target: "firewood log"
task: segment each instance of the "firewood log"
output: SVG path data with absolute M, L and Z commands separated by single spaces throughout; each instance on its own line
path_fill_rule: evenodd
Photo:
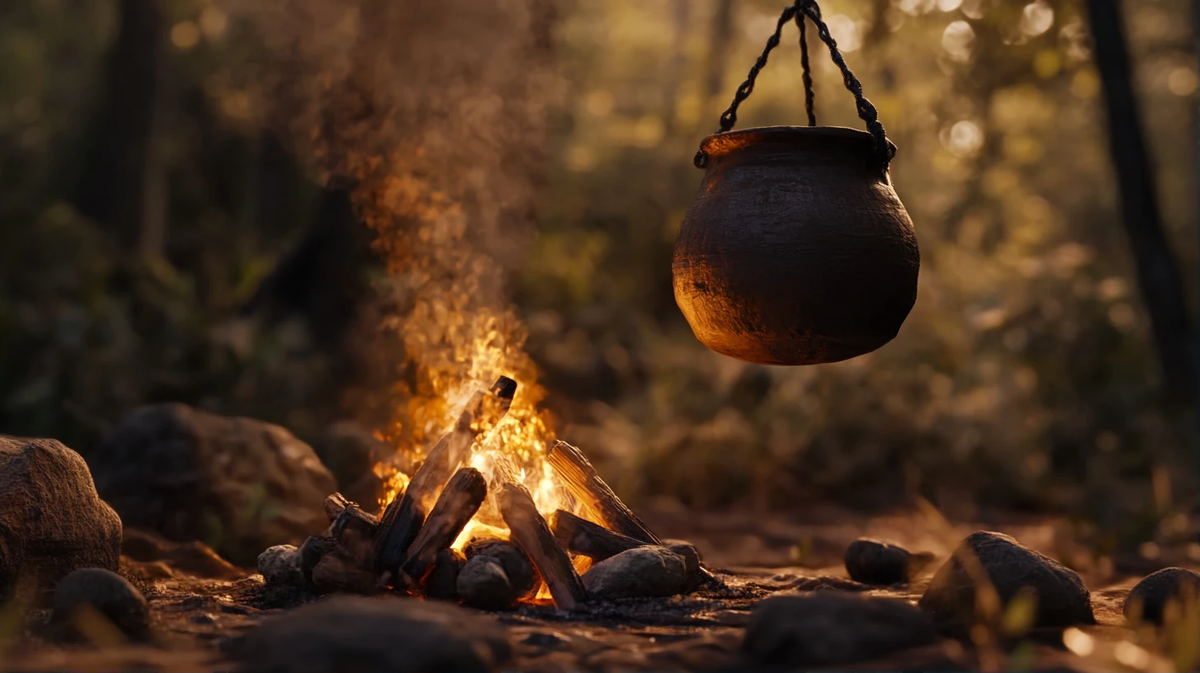
M 582 506 L 608 529 L 625 536 L 649 544 L 660 545 L 661 541 L 616 495 L 600 477 L 592 465 L 579 449 L 563 441 L 556 441 L 546 456 L 552 468 L 571 494 Z
M 487 484 L 482 474 L 474 468 L 466 467 L 458 470 L 446 485 L 409 549 L 402 569 L 413 582 L 422 583 L 426 576 L 433 568 L 439 552 L 450 547 L 472 517 L 476 514 L 487 495 Z
M 452 430 L 440 439 L 411 480 L 406 490 L 388 505 L 375 542 L 376 566 L 378 570 L 391 572 L 397 576 L 406 553 L 445 484 L 469 453 L 472 445 L 480 435 L 486 435 L 506 415 L 518 385 L 512 379 L 501 376 L 488 392 L 478 391 L 466 405 Z
M 350 502 L 339 492 L 327 496 L 324 503 L 324 510 L 330 522 L 334 521 Z
M 498 503 L 504 520 L 510 528 L 513 543 L 531 560 L 548 587 L 555 604 L 560 609 L 571 610 L 587 599 L 587 593 L 567 553 L 558 543 L 545 520 L 537 510 L 529 492 L 519 484 L 509 483 L 501 487 L 498 497 Z
M 356 503 L 348 502 L 328 528 L 327 535 L 335 538 L 348 557 L 354 559 L 359 566 L 370 570 L 374 565 L 374 545 L 380 523 L 375 516 L 363 510 Z
M 564 510 L 558 510 L 551 516 L 550 525 L 560 546 L 573 553 L 589 557 L 594 561 L 601 561 L 627 550 L 646 545 L 646 543 L 609 530 L 601 526 Z

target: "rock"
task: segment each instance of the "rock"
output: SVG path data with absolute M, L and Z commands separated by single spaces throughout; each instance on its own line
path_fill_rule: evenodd
M 436 558 L 433 569 L 425 581 L 424 592 L 426 597 L 444 600 L 458 600 L 457 581 L 462 567 L 465 563 L 466 559 L 462 552 L 452 549 L 441 550 Z
M 512 585 L 499 559 L 485 555 L 477 555 L 467 560 L 459 572 L 456 583 L 457 593 L 465 606 L 486 610 L 508 610 L 515 604 L 520 595 Z
M 1159 625 L 1163 625 L 1167 603 L 1176 602 L 1181 606 L 1189 603 L 1195 606 L 1200 600 L 1200 574 L 1188 569 L 1173 567 L 1160 570 L 1147 576 L 1135 585 L 1126 598 L 1122 609 L 1127 619 L 1132 623 L 1142 621 Z
M 127 415 L 87 457 L 96 479 L 97 489 L 131 526 L 147 528 L 175 541 L 205 540 L 223 556 L 237 563 L 252 564 L 258 551 L 275 544 L 296 544 L 328 524 L 322 507 L 325 497 L 337 489 L 333 477 L 308 446 L 282 427 L 247 418 L 228 418 L 171 403 L 142 407 Z
M 536 572 L 530 560 L 517 547 L 506 541 L 495 539 L 472 540 L 463 551 L 468 559 L 480 555 L 487 556 L 497 559 L 501 564 L 507 577 L 518 597 L 525 597 L 533 593 L 540 578 Z
M 119 568 L 122 522 L 113 509 L 100 499 L 84 459 L 58 441 L 50 439 L 30 439 L 0 436 L 0 605 L 16 594 L 45 598 L 60 579 L 76 569 L 94 567 L 115 571 Z
M 258 570 L 268 585 L 283 586 L 302 586 L 306 583 L 300 567 L 300 554 L 296 547 L 289 545 L 276 545 L 265 550 L 258 556 L 257 563 Z
M 342 491 L 352 501 L 373 505 L 379 501 L 384 491 L 383 481 L 372 471 L 375 464 L 392 456 L 396 451 L 386 443 L 376 438 L 370 430 L 352 421 L 341 421 L 331 425 L 313 447 L 323 464 L 327 466 Z
M 935 574 L 918 605 L 932 614 L 939 622 L 967 626 L 976 622 L 975 586 L 960 559 L 976 559 L 995 589 L 1001 602 L 1006 605 L 1026 586 L 1037 592 L 1037 607 L 1032 626 L 1053 627 L 1095 623 L 1088 590 L 1078 575 L 1055 561 L 1023 546 L 1011 537 L 994 532 L 978 531 L 968 536 Z
M 231 655 L 242 664 L 241 669 L 247 673 L 280 673 L 284 671 L 315 673 L 471 673 L 492 670 L 511 659 L 511 650 L 505 629 L 491 618 L 445 603 L 396 598 L 335 597 L 304 606 L 267 622 L 247 635 L 231 648 Z
M 908 582 L 910 576 L 910 563 L 912 556 L 906 549 L 887 542 L 865 538 L 861 538 L 848 545 L 844 555 L 844 564 L 851 578 L 860 583 L 883 586 Z
M 234 579 L 244 577 L 249 573 L 220 557 L 213 549 L 201 542 L 195 540 L 183 543 L 170 541 L 152 532 L 134 528 L 125 528 L 121 548 L 122 554 L 142 564 L 160 562 L 173 570 L 197 577 L 216 579 Z
M 128 637 L 142 639 L 147 635 L 149 624 L 149 608 L 146 600 L 140 591 L 118 574 L 102 568 L 86 568 L 73 571 L 59 581 L 54 593 L 54 605 L 52 621 L 63 629 L 64 635 L 76 637 L 86 634 L 86 627 L 80 624 L 81 620 L 86 620 L 91 616 L 85 605 L 96 611 Z
M 676 595 L 686 588 L 686 565 L 683 558 L 663 547 L 655 546 L 644 546 L 622 552 L 596 564 L 582 576 L 583 583 L 590 596 L 603 599 L 664 596 Z
M 685 564 L 685 588 L 691 589 L 698 585 L 702 578 L 701 569 L 701 557 L 698 549 L 690 543 L 682 540 L 663 540 L 663 546 L 683 559 Z
M 776 596 L 761 601 L 753 607 L 742 645 L 742 653 L 759 667 L 801 667 L 838 665 L 877 657 L 902 649 L 931 644 L 938 635 L 931 617 L 903 600 L 884 598 L 870 598 L 833 591 L 804 595 Z

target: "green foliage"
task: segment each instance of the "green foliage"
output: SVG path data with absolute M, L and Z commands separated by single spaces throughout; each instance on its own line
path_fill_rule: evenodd
M 1079 0 L 1041 0 L 1033 4 L 978 0 L 823 1 L 824 14 L 900 152 L 892 168 L 895 185 L 916 223 L 924 258 L 918 304 L 897 340 L 875 353 L 835 365 L 783 370 L 746 365 L 706 351 L 691 337 L 671 295 L 670 260 L 675 234 L 700 178 L 690 159 L 764 44 L 781 3 L 752 0 L 734 2 L 728 44 L 713 44 L 715 1 L 575 0 L 560 7 L 557 55 L 570 96 L 551 129 L 539 235 L 513 284 L 565 438 L 586 448 L 622 494 L 672 497 L 697 507 L 795 507 L 819 499 L 880 506 L 920 493 L 951 513 L 967 517 L 977 505 L 1069 509 L 1094 522 L 1115 548 L 1165 534 L 1161 525 L 1194 492 L 1194 412 L 1166 408 L 1157 395 L 1157 367 L 1119 221 L 1096 76 Z M 298 176 L 280 218 L 267 225 L 257 218 L 256 167 L 265 151 L 253 102 L 271 93 L 250 90 L 261 48 L 256 38 L 206 0 L 168 1 L 170 89 L 192 103 L 172 108 L 163 143 L 169 228 L 163 256 L 142 258 L 69 206 L 76 158 L 116 19 L 110 3 L 25 0 L 0 6 L 0 276 L 0 432 L 54 436 L 82 449 L 135 405 L 170 399 L 281 423 L 310 439 L 336 417 L 357 415 L 329 354 L 314 347 L 303 326 L 289 320 L 268 329 L 237 312 L 307 225 L 315 187 Z M 1194 142 L 1179 142 L 1194 126 L 1197 104 L 1194 47 L 1183 0 L 1148 0 L 1125 7 L 1166 219 L 1192 291 L 1196 288 Z M 743 109 L 739 126 L 803 123 L 794 27 L 790 27 Z M 820 123 L 859 127 L 850 97 L 821 47 L 810 41 Z M 1154 468 L 1168 474 L 1166 505 L 1150 485 Z

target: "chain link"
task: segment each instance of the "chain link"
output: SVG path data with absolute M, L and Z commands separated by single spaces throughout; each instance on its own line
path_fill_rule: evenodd
M 817 125 L 814 108 L 814 96 L 813 82 L 811 77 L 806 32 L 806 24 L 804 12 L 798 12 L 794 18 L 799 30 L 800 35 L 799 42 L 801 53 L 802 80 L 805 91 L 805 106 L 809 127 Z
M 822 18 L 821 11 L 816 0 L 798 0 L 784 9 L 763 51 L 749 71 L 748 77 L 737 89 L 731 105 L 721 115 L 717 134 L 730 131 L 736 123 L 738 106 L 752 93 L 757 75 L 767 63 L 769 54 L 779 44 L 783 27 L 794 18 L 800 30 L 801 58 L 806 101 L 806 110 L 810 127 L 816 125 L 813 107 L 814 97 L 809 69 L 804 17 L 812 21 L 817 30 L 818 37 L 829 49 L 831 58 L 842 74 L 844 86 L 854 95 L 857 113 L 874 139 L 875 151 L 885 168 L 894 156 L 895 151 L 888 141 L 884 127 L 878 119 L 877 109 L 864 95 L 861 83 L 850 70 Z M 702 169 L 707 163 L 707 156 L 702 149 L 695 155 L 694 164 Z

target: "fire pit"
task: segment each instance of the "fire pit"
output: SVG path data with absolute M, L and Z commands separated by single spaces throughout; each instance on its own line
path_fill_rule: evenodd
M 326 499 L 325 508 L 331 524 L 293 553 L 269 550 L 259 561 L 265 578 L 282 583 L 298 577 L 315 593 L 402 594 L 455 601 L 486 609 L 511 609 L 521 602 L 548 604 L 570 611 L 594 598 L 632 598 L 676 595 L 716 579 L 702 564 L 697 550 L 686 542 L 665 543 L 618 498 L 578 447 L 556 440 L 538 458 L 545 471 L 534 478 L 514 463 L 502 443 L 486 441 L 504 422 L 519 384 L 502 375 L 489 390 L 473 392 L 454 424 L 430 450 L 411 477 L 401 474 L 391 482 L 399 485 L 379 518 L 335 492 Z

